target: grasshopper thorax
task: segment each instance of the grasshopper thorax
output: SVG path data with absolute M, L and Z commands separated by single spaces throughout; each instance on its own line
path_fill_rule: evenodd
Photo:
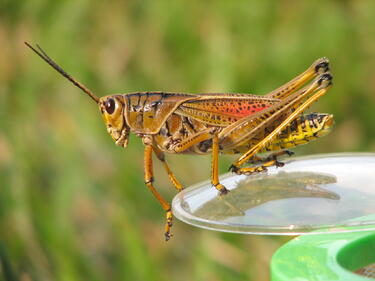
M 124 147 L 128 146 L 128 141 L 130 129 L 126 122 L 124 115 L 125 105 L 123 99 L 121 95 L 108 95 L 110 96 L 101 97 L 98 103 L 102 116 L 108 132 L 116 143 L 118 145 Z

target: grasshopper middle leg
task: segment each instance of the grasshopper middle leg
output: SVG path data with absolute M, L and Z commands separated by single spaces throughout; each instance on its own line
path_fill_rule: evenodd
M 153 145 L 153 150 L 158 159 L 161 161 L 168 175 L 170 180 L 174 186 L 177 190 L 179 192 L 183 190 L 183 186 L 182 185 L 177 179 L 169 167 L 165 159 L 165 155 L 164 154 L 160 149 Z
M 225 194 L 229 191 L 219 182 L 218 169 L 219 142 L 218 134 L 216 128 L 207 128 L 206 130 L 198 133 L 178 144 L 173 148 L 176 151 L 182 151 L 187 149 L 194 145 L 203 141 L 207 141 L 212 140 L 212 157 L 211 166 L 212 164 L 211 171 L 211 182 L 214 187 L 221 193 L 219 194 Z
M 216 132 L 212 140 L 212 159 L 211 163 L 212 167 L 211 176 L 211 182 L 214 187 L 219 191 L 221 196 L 222 195 L 228 193 L 228 191 L 225 186 L 224 186 L 219 182 L 218 167 L 219 142 L 218 135 Z

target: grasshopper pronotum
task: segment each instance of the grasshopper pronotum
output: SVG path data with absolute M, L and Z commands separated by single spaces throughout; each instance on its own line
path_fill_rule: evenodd
M 333 124 L 333 116 L 329 114 L 311 114 L 303 115 L 304 111 L 315 101 L 325 94 L 332 84 L 332 77 L 328 70 L 328 58 L 318 59 L 303 73 L 279 88 L 263 96 L 246 94 L 228 93 L 192 94 L 164 92 L 140 92 L 110 95 L 99 98 L 83 85 L 68 74 L 49 57 L 39 46 L 35 48 L 26 42 L 24 43 L 62 75 L 91 97 L 98 105 L 108 132 L 116 144 L 125 148 L 128 144 L 129 132 L 134 133 L 142 139 L 144 146 L 144 179 L 147 186 L 160 203 L 166 214 L 165 237 L 169 241 L 173 217 L 170 204 L 158 193 L 153 184 L 152 152 L 162 162 L 171 181 L 177 190 L 181 192 L 183 188 L 170 169 L 165 159 L 164 153 L 212 154 L 211 183 L 223 195 L 229 191 L 220 183 L 218 173 L 218 153 L 243 154 L 231 165 L 230 170 L 238 174 L 249 174 L 264 171 L 271 165 L 282 166 L 282 163 L 277 161 L 277 157 L 291 152 L 282 149 L 293 147 L 325 135 Z M 260 158 L 256 153 L 278 150 L 266 158 Z M 261 164 L 257 166 L 241 167 L 248 162 Z

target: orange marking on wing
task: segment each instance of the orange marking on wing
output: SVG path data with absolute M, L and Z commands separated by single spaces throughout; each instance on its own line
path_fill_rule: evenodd
M 261 97 L 249 96 L 242 96 L 214 97 L 203 97 L 199 100 L 189 101 L 185 102 L 179 106 L 175 112 L 179 114 L 193 118 L 212 125 L 222 126 L 226 126 L 242 118 L 256 113 L 263 110 L 276 103 L 280 102 L 280 100 L 274 99 L 266 99 Z
M 225 99 L 221 98 L 214 100 L 200 100 L 191 102 L 183 103 L 181 107 L 187 108 L 213 113 L 228 115 L 235 117 L 242 117 L 250 115 L 263 110 L 273 104 L 278 100 L 265 100 L 261 99 L 255 100 L 251 99 L 247 100 L 241 99 Z

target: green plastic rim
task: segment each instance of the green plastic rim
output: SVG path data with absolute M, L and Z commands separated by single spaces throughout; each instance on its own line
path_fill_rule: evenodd
M 298 237 L 289 242 L 280 248 L 274 255 L 271 262 L 271 281 L 289 281 L 293 280 L 304 281 L 312 280 L 317 281 L 343 280 L 360 281 L 373 279 L 354 273 L 359 269 L 375 263 L 375 231 L 367 231 L 359 232 L 354 228 L 349 227 L 347 232 L 332 234 L 306 235 Z M 366 217 L 366 219 L 375 219 L 375 214 Z

